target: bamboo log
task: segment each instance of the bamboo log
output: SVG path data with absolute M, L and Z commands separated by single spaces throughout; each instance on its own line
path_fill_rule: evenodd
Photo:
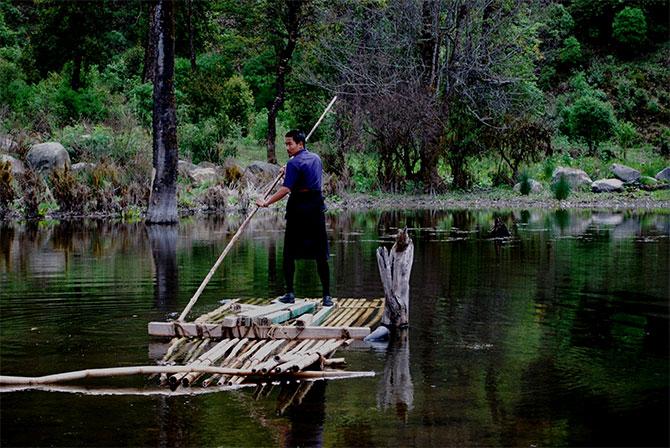
M 237 356 L 237 354 L 248 341 L 248 339 L 244 338 L 239 341 L 223 361 L 221 366 L 223 367 L 229 362 Z M 202 382 L 202 387 L 208 387 L 213 381 L 218 379 L 222 375 L 215 374 L 210 377 Z
M 336 309 L 340 307 L 339 302 L 333 306 L 329 307 L 322 307 L 314 316 L 311 323 L 309 325 L 314 327 L 319 326 L 323 323 L 328 316 Z M 303 326 L 307 327 L 308 325 Z
M 232 306 L 240 299 L 234 299 L 220 307 L 214 310 L 195 319 L 194 323 L 201 323 L 206 322 L 212 318 L 228 311 L 232 311 Z M 239 309 L 239 304 L 238 307 Z
M 312 302 L 301 301 L 300 303 L 297 302 L 288 308 L 281 310 L 262 316 L 255 317 L 254 322 L 259 325 L 264 326 L 270 326 L 270 325 L 282 323 L 314 310 L 316 304 Z
M 230 367 L 237 368 L 244 365 L 249 357 L 257 350 L 262 346 L 264 342 L 263 339 L 255 342 L 242 354 L 233 360 L 229 366 Z M 216 384 L 221 385 L 229 384 L 229 376 L 223 374 Z
M 231 340 L 217 351 L 212 350 L 207 354 L 203 355 L 200 360 L 199 365 L 203 366 L 212 365 L 221 358 L 225 356 L 226 353 L 229 349 L 237 344 L 239 340 L 236 338 Z M 181 383 L 183 387 L 188 387 L 192 384 L 199 378 L 204 374 L 200 372 L 193 372 L 187 374 L 181 378 Z
M 288 326 L 271 326 L 268 332 L 259 331 L 255 337 L 281 339 L 328 339 L 340 337 L 362 339 L 370 333 L 370 329 L 366 327 L 323 327 L 311 325 L 306 327 Z M 195 337 L 206 336 L 217 339 L 223 337 L 222 325 L 205 323 L 201 324 L 185 323 L 176 326 L 174 322 L 150 322 L 148 326 L 149 334 L 153 336 L 168 336 L 183 335 Z M 245 337 L 249 331 L 244 327 L 231 327 L 231 337 Z

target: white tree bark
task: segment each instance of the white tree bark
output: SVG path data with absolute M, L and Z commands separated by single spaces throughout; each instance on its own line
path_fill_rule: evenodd
M 385 294 L 385 307 L 382 319 L 382 325 L 393 328 L 401 328 L 409 325 L 409 283 L 413 259 L 413 243 L 405 229 L 399 231 L 394 244 L 390 251 L 383 247 L 379 247 L 377 251 L 378 266 Z

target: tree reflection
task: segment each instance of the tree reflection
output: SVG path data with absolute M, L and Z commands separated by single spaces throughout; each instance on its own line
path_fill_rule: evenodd
M 404 423 L 408 422 L 409 411 L 413 409 L 414 392 L 410 369 L 410 354 L 408 336 L 409 333 L 407 329 L 401 330 L 400 329 L 393 332 L 387 348 L 387 352 L 383 378 L 379 385 L 377 396 L 377 408 L 386 409 L 394 407 L 397 415 Z
M 175 308 L 178 291 L 178 267 L 176 253 L 176 247 L 178 236 L 178 226 L 174 225 L 147 225 L 146 230 L 150 242 L 155 271 L 155 283 L 154 290 L 155 304 L 158 309 L 162 311 L 168 311 Z

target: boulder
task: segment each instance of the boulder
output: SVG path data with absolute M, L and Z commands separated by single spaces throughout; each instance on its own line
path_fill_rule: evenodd
M 210 182 L 214 183 L 218 181 L 219 175 L 215 168 L 203 168 L 197 167 L 190 171 L 188 175 L 193 182 L 197 184 L 201 184 L 206 182 Z
M 189 161 L 179 160 L 178 163 L 178 174 L 184 178 L 188 178 L 189 174 L 192 170 L 197 168 L 197 166 L 190 162 Z
M 534 194 L 535 194 L 539 193 L 543 191 L 543 185 L 539 182 L 533 179 L 529 179 L 529 181 L 531 188 L 530 192 Z M 513 188 L 515 192 L 520 193 L 520 191 L 521 183 L 516 183 Z
M 90 172 L 96 167 L 96 164 L 92 163 L 82 162 L 78 162 L 80 163 L 73 164 L 71 168 L 72 171 L 76 173 L 81 171 Z
M 6 154 L 0 154 L 0 162 L 9 162 L 11 166 L 11 169 L 13 176 L 21 175 L 25 172 L 25 168 L 23 163 L 19 160 L 13 157 Z
M 29 166 L 33 169 L 41 172 L 50 171 L 54 169 L 62 169 L 71 166 L 69 155 L 63 146 L 57 142 L 48 142 L 39 144 L 33 145 L 27 154 L 26 159 Z
M 612 165 L 611 170 L 612 173 L 616 178 L 621 180 L 626 183 L 633 183 L 639 180 L 641 175 L 640 172 L 627 166 L 616 163 Z
M 593 182 L 587 174 L 582 170 L 573 168 L 563 167 L 559 167 L 554 170 L 552 177 L 552 183 L 558 182 L 561 177 L 564 177 L 573 189 L 581 187 L 585 185 L 591 185 Z
M 15 152 L 18 148 L 18 144 L 12 139 L 8 136 L 0 136 L 0 152 L 4 152 L 8 153 Z
M 655 179 L 662 182 L 670 183 L 670 167 L 666 167 L 658 173 L 656 174 Z
M 602 179 L 593 182 L 591 186 L 592 191 L 596 193 L 611 192 L 617 192 L 623 190 L 623 181 L 616 179 Z
M 266 162 L 258 161 L 254 161 L 245 169 L 256 176 L 256 177 L 265 182 L 272 180 L 278 176 L 280 168 L 278 165 L 272 164 Z
M 238 182 L 243 178 L 244 169 L 233 158 L 229 158 L 224 161 L 223 168 L 223 173 L 226 183 L 230 185 L 231 184 Z
M 653 186 L 658 185 L 659 181 L 652 177 L 648 176 L 641 176 L 639 180 L 640 184 L 642 185 L 649 186 Z
M 207 161 L 201 161 L 197 166 L 197 167 L 202 168 L 213 168 L 215 169 L 219 167 L 215 164 L 211 162 Z

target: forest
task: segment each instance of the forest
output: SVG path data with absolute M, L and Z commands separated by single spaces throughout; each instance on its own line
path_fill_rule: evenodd
M 308 145 L 322 156 L 332 192 L 384 192 L 408 194 L 507 188 L 528 177 L 547 181 L 557 166 L 581 167 L 595 179 L 617 161 L 652 176 L 668 165 L 670 142 L 669 10 L 666 0 L 471 0 L 188 0 L 172 2 L 167 35 L 174 39 L 174 105 L 178 160 L 221 165 L 233 159 L 243 167 L 253 160 L 284 162 L 283 133 L 292 128 L 310 129 L 333 96 L 339 99 Z M 157 42 L 150 33 L 157 2 L 136 0 L 61 1 L 57 0 L 0 1 L 0 131 L 2 151 L 21 160 L 35 143 L 60 142 L 73 163 L 90 163 L 92 168 L 75 173 L 54 173 L 47 179 L 53 198 L 46 197 L 40 176 L 13 176 L 8 164 L 0 164 L 0 209 L 17 205 L 40 215 L 52 208 L 86 208 L 91 211 L 140 209 L 146 207 L 151 186 L 153 97 Z M 203 193 L 213 204 L 211 183 L 198 184 L 180 174 L 177 189 L 179 207 L 193 207 Z M 242 175 L 228 165 L 223 182 L 230 185 Z

